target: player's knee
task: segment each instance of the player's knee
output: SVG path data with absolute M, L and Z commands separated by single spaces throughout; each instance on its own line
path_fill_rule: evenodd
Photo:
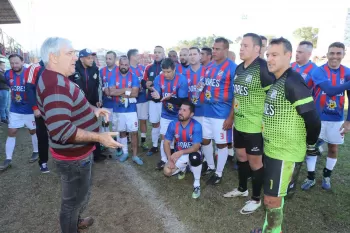
M 211 140 L 209 139 L 203 139 L 202 141 L 202 145 L 207 146 L 205 145 L 209 145 Z
M 170 167 L 166 164 L 163 169 L 163 172 L 165 176 L 170 177 L 172 174 L 172 170 L 173 169 L 169 168 Z
M 200 154 L 201 153 L 196 152 L 192 152 L 194 153 L 190 153 L 189 156 L 189 160 L 190 164 L 192 167 L 196 167 L 202 164 L 202 158 Z
M 32 130 L 29 130 L 30 135 L 32 135 L 36 134 L 36 129 Z
M 270 209 L 277 208 L 281 207 L 281 203 L 282 199 L 279 197 L 274 197 L 265 195 L 264 198 L 264 204 L 266 207 L 266 208 Z
M 337 158 L 338 149 L 338 145 L 335 145 L 329 144 L 328 149 L 328 157 L 333 158 Z
M 248 159 L 245 148 L 239 148 L 237 149 L 236 147 L 235 154 L 237 157 L 238 161 L 242 162 L 246 162 Z

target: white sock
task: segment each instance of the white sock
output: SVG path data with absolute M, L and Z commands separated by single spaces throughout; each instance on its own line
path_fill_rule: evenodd
M 308 172 L 314 172 L 316 167 L 317 160 L 317 156 L 306 156 L 306 160 L 307 168 Z
M 222 177 L 222 173 L 226 163 L 228 155 L 228 148 L 226 147 L 222 149 L 219 149 L 218 147 L 218 156 L 217 165 L 216 174 L 220 177 Z
M 146 133 L 141 133 L 141 138 L 146 138 Z
M 193 186 L 196 187 L 200 187 L 200 179 L 201 175 L 202 165 L 200 165 L 196 167 L 191 166 L 191 170 L 193 174 L 194 178 L 194 182 Z
M 215 169 L 214 157 L 213 156 L 213 148 L 212 141 L 209 143 L 211 144 L 205 145 L 204 144 L 202 148 L 204 156 L 207 162 L 209 168 L 211 169 Z
M 33 152 L 38 152 L 38 141 L 37 136 L 38 135 L 35 134 L 31 135 L 32 140 Z
M 160 127 L 156 128 L 152 128 L 152 139 L 153 147 L 158 147 L 158 141 L 160 133 Z
M 119 139 L 120 143 L 124 146 L 123 147 L 122 149 L 124 154 L 128 154 L 128 150 L 127 137 L 123 137 L 125 138 L 121 138 Z
M 327 169 L 332 171 L 334 168 L 336 164 L 337 160 L 336 158 L 331 158 L 327 157 L 326 166 Z
M 13 153 L 15 146 L 16 141 L 16 137 L 8 137 L 6 141 L 6 159 L 12 160 Z
M 160 153 L 161 151 L 161 159 L 163 162 L 167 162 L 168 160 L 166 154 L 164 150 L 164 140 L 161 140 Z
M 234 149 L 232 148 L 228 148 L 228 156 L 232 156 L 230 157 L 234 156 Z

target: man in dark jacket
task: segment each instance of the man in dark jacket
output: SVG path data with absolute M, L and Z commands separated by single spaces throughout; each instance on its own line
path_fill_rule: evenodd
M 48 137 L 47 130 L 44 120 L 37 106 L 36 88 L 38 80 L 45 68 L 43 61 L 41 61 L 32 65 L 26 70 L 25 77 L 25 89 L 27 93 L 29 103 L 30 103 L 34 113 L 36 125 L 36 132 L 38 140 L 39 162 L 40 169 L 42 173 L 49 173 L 49 169 L 47 165 L 48 159 L 49 141 Z
M 74 75 L 70 76 L 71 80 L 76 83 L 85 94 L 86 99 L 88 100 L 91 105 L 98 107 L 102 107 L 102 90 L 101 81 L 99 75 L 99 70 L 93 58 L 93 53 L 88 49 L 84 49 L 79 52 L 79 59 L 76 63 L 76 71 Z M 100 144 L 96 142 L 96 149 L 94 152 L 94 161 L 98 162 L 106 159 L 106 156 L 102 155 L 101 152 Z
M 0 119 L 2 123 L 8 123 L 8 104 L 9 92 L 9 88 L 6 82 L 5 75 L 4 77 L 5 69 L 5 63 L 2 61 L 0 61 L 0 115 L 1 119 Z

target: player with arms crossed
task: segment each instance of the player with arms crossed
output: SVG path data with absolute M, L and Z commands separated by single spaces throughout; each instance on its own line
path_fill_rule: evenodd
M 162 103 L 162 109 L 160 123 L 160 132 L 162 140 L 160 149 L 161 155 L 161 159 L 155 168 L 158 170 L 162 170 L 165 164 L 168 160 L 167 156 L 164 150 L 164 136 L 167 132 L 168 126 L 172 121 L 177 119 L 178 115 L 179 109 L 183 101 L 187 100 L 188 96 L 188 85 L 186 77 L 180 74 L 175 72 L 175 63 L 169 58 L 165 58 L 161 64 L 162 72 L 160 75 L 158 75 L 154 81 L 154 90 L 152 93 L 152 97 Z
M 126 161 L 128 158 L 128 150 L 127 137 L 126 132 L 131 132 L 132 154 L 133 152 L 132 160 L 139 165 L 143 165 L 143 161 L 137 156 L 138 140 L 138 122 L 136 110 L 136 99 L 138 95 L 139 91 L 139 83 L 138 78 L 130 70 L 128 57 L 124 55 L 119 58 L 119 69 L 116 74 L 115 86 L 106 88 L 104 91 L 107 96 L 112 96 L 116 97 L 116 102 L 114 106 L 113 112 L 116 112 L 116 116 L 118 120 L 117 125 L 117 130 L 120 134 L 119 142 L 123 145 L 123 154 L 119 156 L 119 161 L 122 162 Z
M 341 62 L 345 54 L 345 47 L 343 43 L 336 42 L 329 45 L 327 56 L 329 62 L 314 70 L 311 76 L 312 80 L 315 85 L 313 91 L 318 113 L 320 115 L 322 127 L 319 139 L 318 146 L 324 142 L 328 142 L 328 153 L 326 165 L 323 172 L 322 188 L 328 190 L 331 188 L 330 177 L 337 161 L 338 145 L 343 144 L 344 140 L 343 134 L 340 129 L 345 129 L 350 127 L 350 114 L 348 113 L 346 121 L 344 124 L 344 111 L 345 95 L 344 90 L 350 90 L 350 69 L 342 65 Z M 306 161 L 308 170 L 308 175 L 301 187 L 303 190 L 307 190 L 315 185 L 315 170 L 318 153 L 314 154 L 308 154 Z M 348 92 L 348 99 L 350 93 Z
M 306 150 L 311 151 L 316 151 L 315 147 L 321 126 L 319 117 L 310 91 L 301 75 L 290 68 L 290 60 L 292 56 L 292 46 L 290 42 L 283 38 L 279 38 L 271 40 L 266 56 L 267 56 L 268 69 L 275 75 L 276 80 L 266 95 L 265 106 L 263 120 L 264 158 L 264 203 L 266 207 L 266 217 L 263 229 L 254 229 L 251 233 L 281 233 L 282 229 L 284 198 L 287 194 L 289 190 L 289 184 L 296 181 L 304 158 Z
M 194 187 L 192 197 L 196 199 L 200 196 L 200 180 L 202 165 L 202 157 L 200 153 L 200 148 L 202 140 L 202 127 L 199 122 L 193 119 L 195 108 L 194 104 L 187 100 L 181 104 L 178 116 L 178 120 L 175 120 L 170 123 L 165 136 L 164 149 L 168 159 L 167 163 L 164 167 L 164 173 L 166 176 L 170 176 L 178 174 L 178 179 L 184 179 L 186 167 L 189 165 L 194 177 Z M 176 143 L 175 152 L 171 153 L 170 145 L 174 139 Z
M 232 143 L 232 133 L 233 117 L 230 113 L 233 99 L 233 91 L 232 89 L 234 76 L 237 65 L 227 58 L 229 47 L 227 39 L 220 37 L 215 39 L 212 52 L 215 63 L 206 71 L 205 84 L 205 97 L 203 126 L 203 152 L 208 165 L 207 174 L 215 171 L 207 182 L 209 184 L 215 185 L 221 183 L 222 174 L 228 155 L 227 143 Z M 218 149 L 218 159 L 216 172 L 214 162 L 212 140 L 214 140 Z
M 252 184 L 253 194 L 250 201 L 247 202 L 240 212 L 244 214 L 252 213 L 261 206 L 261 201 L 260 196 L 263 183 L 263 178 L 264 170 L 262 160 L 263 149 L 262 128 L 262 120 L 264 109 L 264 102 L 266 97 L 266 93 L 275 80 L 274 75 L 269 72 L 266 61 L 259 56 L 262 45 L 261 37 L 253 33 L 248 33 L 243 36 L 240 51 L 240 59 L 244 61 L 237 67 L 234 82 L 234 101 L 231 114 L 233 116 L 234 111 L 234 145 L 236 150 L 239 179 L 239 187 L 230 192 L 223 195 L 226 197 L 231 197 L 248 196 L 248 189 L 247 185 L 248 177 L 252 174 Z

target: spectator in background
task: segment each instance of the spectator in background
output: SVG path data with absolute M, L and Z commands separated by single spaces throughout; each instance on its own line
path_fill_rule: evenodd
M 234 62 L 235 62 L 236 56 L 234 52 L 232 51 L 228 51 L 228 59 L 229 59 Z
M 170 58 L 175 64 L 179 64 L 179 61 L 177 52 L 174 50 L 170 50 L 168 53 L 168 58 Z
M 9 111 L 8 110 L 9 89 L 9 87 L 6 82 L 5 75 L 4 77 L 5 69 L 5 62 L 1 61 L 0 62 L 0 112 L 1 122 L 7 124 L 8 122 Z
M 211 61 L 212 59 L 212 49 L 208 47 L 203 47 L 201 50 L 201 59 L 200 61 L 202 65 L 206 67 L 206 69 L 210 68 L 212 66 L 213 62 Z
M 265 59 L 265 53 L 267 49 L 267 45 L 268 45 L 267 39 L 266 37 L 261 35 L 260 37 L 262 41 L 262 46 L 260 52 L 260 58 Z
M 67 78 L 75 72 L 75 64 L 77 60 L 74 49 L 72 47 L 71 42 L 65 39 L 56 37 L 46 39 L 41 48 L 41 56 L 46 68 L 39 78 L 37 86 L 37 103 L 48 130 L 50 141 L 50 150 L 57 168 L 61 175 L 62 195 L 60 218 L 61 233 L 75 233 L 92 225 L 94 221 L 91 217 L 82 219 L 80 216 L 87 205 L 90 196 L 91 178 L 92 153 L 95 147 L 94 142 L 100 143 L 107 147 L 114 148 L 122 146 L 111 137 L 117 134 L 111 132 L 103 133 L 97 133 L 99 128 L 97 119 L 101 114 L 107 121 L 109 113 L 106 109 L 95 107 L 89 103 L 81 89 Z
M 90 104 L 98 108 L 102 106 L 102 82 L 99 76 L 99 69 L 94 62 L 93 53 L 88 49 L 84 49 L 79 52 L 79 59 L 76 63 L 75 67 L 75 74 L 70 77 L 71 80 L 76 83 L 85 94 L 86 98 Z M 99 143 L 95 144 L 96 149 L 94 152 L 94 161 L 97 162 L 105 160 L 106 156 L 101 154 L 101 148 Z

